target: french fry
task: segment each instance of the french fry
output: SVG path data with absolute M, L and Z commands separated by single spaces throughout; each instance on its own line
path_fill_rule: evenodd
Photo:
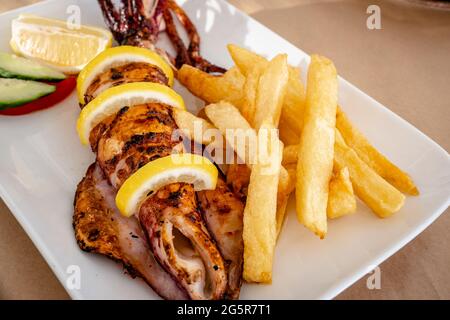
M 374 147 L 370 143 L 352 124 L 343 112 L 338 107 L 336 123 L 336 126 L 342 134 L 346 143 L 348 143 L 361 159 L 387 181 L 402 192 L 411 195 L 418 195 L 419 191 L 411 178 L 407 173 L 403 171 L 390 161 Z M 283 122 L 284 118 L 280 118 L 280 139 L 287 145 L 292 145 L 298 142 L 300 129 L 299 128 L 293 129 Z
M 177 78 L 192 94 L 209 103 L 214 103 L 225 100 L 237 105 L 241 105 L 243 96 L 242 93 L 245 81 L 245 77 L 241 74 L 237 68 L 232 68 L 226 72 L 223 76 L 214 76 L 188 65 L 183 65 L 178 71 Z
M 337 97 L 337 72 L 332 62 L 324 57 L 313 55 L 309 66 L 303 131 L 300 140 L 298 154 L 296 192 L 296 207 L 298 220 L 322 239 L 327 234 L 327 208 L 329 184 L 333 168 L 333 162 Z
M 297 143 L 296 145 L 292 145 L 286 146 L 283 150 L 283 158 L 282 162 L 283 166 L 284 166 L 291 164 L 295 164 L 296 166 L 298 159 L 298 152 L 299 146 Z
M 245 80 L 245 78 L 237 67 L 232 67 L 223 74 L 223 79 L 229 83 L 235 88 L 242 88 L 244 84 Z
M 218 130 L 207 121 L 201 118 L 195 116 L 191 113 L 183 110 L 175 109 L 173 115 L 174 119 L 178 127 L 183 133 L 185 135 L 191 140 L 201 144 L 207 145 L 213 142 L 213 136 L 204 133 L 210 130 Z
M 284 131 L 284 128 L 289 129 L 294 132 L 299 137 L 303 126 L 303 117 L 305 101 L 305 89 L 303 84 L 300 79 L 300 70 L 297 68 L 289 67 L 289 77 L 288 84 L 284 101 L 282 111 L 281 117 L 283 124 L 283 126 L 280 125 L 280 131 Z
M 334 173 L 340 170 L 335 167 L 338 166 L 342 169 L 348 167 L 353 188 L 357 196 L 361 198 L 375 213 L 381 217 L 387 216 L 399 210 L 402 205 L 404 198 L 399 191 L 390 185 L 361 159 L 359 157 L 354 150 L 347 145 L 338 130 L 336 131 L 335 154 L 335 162 Z M 292 145 L 284 148 L 283 153 L 283 166 L 290 169 L 297 161 L 298 157 L 294 151 L 298 149 L 298 145 Z M 330 201 L 338 204 L 339 199 L 334 199 L 339 195 L 332 191 L 331 181 L 330 186 L 328 206 L 330 206 Z M 348 206 L 341 202 L 339 206 L 343 207 L 346 206 L 351 207 L 349 198 Z M 386 201 L 388 209 L 382 209 Z M 387 197 L 391 191 L 392 198 Z M 384 198 L 389 198 L 387 202 Z M 349 188 L 347 188 L 349 194 Z M 329 211 L 328 216 L 330 217 Z
M 289 66 L 289 78 L 280 118 L 280 136 L 285 145 L 298 143 L 301 130 L 303 123 L 303 112 L 305 100 L 305 90 L 300 78 L 299 69 L 291 66 Z M 230 44 L 227 47 L 230 54 L 234 62 L 244 76 L 248 76 L 252 70 L 259 69 L 261 70 L 267 67 L 268 61 L 263 57 L 246 49 Z
M 355 151 L 346 144 L 340 132 L 336 129 L 335 152 L 335 165 L 340 169 L 347 167 L 349 171 L 351 181 L 356 195 L 381 218 L 385 218 L 390 216 L 399 210 L 404 205 L 405 196 L 399 191 L 380 176 L 362 160 L 358 156 Z
M 253 129 L 248 122 L 242 115 L 238 109 L 233 105 L 226 101 L 219 101 L 221 102 L 208 105 L 204 108 L 206 115 L 217 128 L 225 135 L 227 129 L 234 130 L 238 129 L 247 130 L 253 130 Z
M 281 233 L 285 220 L 286 215 L 286 211 L 290 194 L 286 194 L 278 192 L 277 197 L 277 201 L 276 222 L 276 238 L 278 239 Z
M 289 176 L 289 182 L 288 187 L 287 189 L 289 193 L 295 190 L 296 178 L 296 174 L 297 170 L 296 169 L 296 165 L 287 165 L 282 167 L 288 172 Z
M 253 126 L 257 131 L 265 119 L 270 119 L 273 124 L 278 127 L 282 107 L 286 92 L 288 82 L 289 74 L 287 62 L 287 55 L 278 55 L 270 61 L 261 76 L 258 85 L 255 105 L 256 105 L 253 122 Z
M 283 115 L 283 111 L 282 110 L 282 115 L 280 119 L 279 126 L 279 130 L 280 138 L 283 142 L 285 145 L 289 145 L 298 144 L 298 143 L 300 139 L 300 135 L 296 133 L 296 131 L 291 129 L 284 121 Z
M 294 77 L 299 75 L 294 68 L 288 69 L 287 62 L 287 57 L 284 55 L 279 55 L 268 63 L 262 58 L 259 64 L 257 59 L 253 68 L 247 73 L 247 79 L 245 87 L 246 97 L 246 104 L 241 111 L 250 123 L 257 129 L 266 118 L 271 119 L 272 123 L 277 124 L 281 114 L 281 110 L 287 88 L 288 80 L 290 76 Z M 277 199 L 277 237 L 281 229 L 284 219 L 288 198 L 294 187 L 291 181 L 292 188 L 288 186 L 289 180 L 289 174 L 283 167 L 280 174 L 280 184 Z M 257 91 L 257 95 L 255 98 L 255 84 L 258 84 Z
M 238 54 L 233 55 L 234 51 L 230 50 L 235 63 L 239 63 L 239 70 L 237 68 L 232 68 L 226 72 L 224 76 L 213 76 L 193 67 L 186 65 L 181 68 L 178 72 L 178 80 L 193 94 L 208 103 L 216 103 L 222 100 L 229 101 L 239 109 L 247 120 L 252 124 L 255 105 L 253 103 L 247 104 L 251 99 L 245 99 L 245 94 L 252 96 L 246 86 L 252 88 L 256 85 L 246 84 L 246 78 L 251 77 L 253 80 L 249 83 L 254 83 L 268 63 L 266 59 L 256 54 L 245 49 L 230 45 L 228 49 L 233 48 L 240 50 Z M 289 79 L 280 118 L 280 138 L 286 145 L 298 143 L 299 137 L 301 131 L 303 114 L 303 108 L 305 97 L 305 91 L 302 83 L 300 79 L 298 68 L 289 66 Z M 245 77 L 238 71 L 243 70 L 246 72 Z
M 292 167 L 289 166 L 285 167 L 283 165 L 280 171 L 280 180 L 284 182 L 279 186 L 282 186 L 280 190 L 284 193 L 289 194 L 295 190 L 296 178 L 296 168 L 292 166 Z
M 284 223 L 286 210 L 290 194 L 291 194 L 295 187 L 295 175 L 296 173 L 295 168 L 287 169 L 282 166 L 280 170 L 279 183 L 278 187 L 277 202 L 277 208 L 276 221 L 277 225 L 276 229 L 277 237 L 278 238 Z
M 332 219 L 336 218 L 356 212 L 356 201 L 351 181 L 350 180 L 349 172 L 347 167 L 335 171 L 330 181 L 329 186 L 329 195 L 327 209 L 327 216 Z
M 229 44 L 227 48 L 232 59 L 243 75 L 246 76 L 254 69 L 264 69 L 267 67 L 268 61 L 267 59 L 251 51 L 235 45 Z
M 293 164 L 287 164 L 282 166 L 287 170 L 288 170 L 288 171 L 290 175 L 291 176 L 295 178 L 296 176 L 297 167 L 297 163 Z M 294 190 L 295 188 L 295 182 L 294 184 Z
M 227 129 L 230 130 L 242 129 L 248 132 L 255 132 L 250 134 L 254 134 L 256 139 L 256 133 L 236 108 L 230 104 L 222 101 L 221 103 L 208 105 L 204 109 L 207 116 L 218 129 L 225 135 Z M 277 236 L 281 229 L 284 219 L 285 210 L 289 196 L 295 188 L 295 167 L 293 167 L 286 169 L 282 167 L 280 171 L 279 185 L 277 195 L 277 214 L 276 218 L 277 224 Z M 246 147 L 247 149 L 246 153 L 238 152 L 238 148 L 236 140 L 228 141 L 227 141 L 234 149 L 241 159 L 249 158 L 248 155 L 250 147 Z M 250 142 L 254 138 L 246 140 L 246 142 Z M 246 164 L 251 166 L 251 162 Z
M 355 212 L 356 208 L 356 201 L 355 197 L 347 168 L 345 167 L 339 171 L 334 165 L 333 174 L 329 184 L 329 192 L 327 208 L 327 214 L 328 218 L 335 218 Z M 298 145 L 293 145 L 289 146 L 286 146 L 283 151 L 283 160 L 282 162 L 283 166 L 289 169 L 296 165 L 298 157 Z
M 418 195 L 419 192 L 410 176 L 391 162 L 374 147 L 358 129 L 353 126 L 343 111 L 338 107 L 337 114 L 336 127 L 338 128 L 347 145 L 352 148 L 363 161 L 388 182 L 402 192 L 411 195 Z
M 338 107 L 336 125 L 342 134 L 347 144 L 354 149 L 358 156 L 387 181 L 404 193 L 418 196 L 419 192 L 413 181 L 408 174 L 402 171 L 371 145 L 369 141 L 354 127 L 342 111 Z M 303 124 L 304 89 L 297 71 L 295 73 L 295 68 L 289 67 L 289 86 L 288 84 L 280 121 L 280 139 L 287 145 L 295 144 L 299 139 Z M 233 45 L 228 45 L 228 49 L 233 60 L 243 74 L 247 75 L 256 68 L 265 68 L 268 62 L 265 58 L 243 48 Z
M 240 110 L 245 119 L 253 126 L 256 107 L 256 99 L 258 86 L 261 74 L 261 70 L 259 68 L 255 68 L 247 75 L 244 87 L 244 96 L 242 105 L 237 106 Z
M 222 135 L 226 137 L 227 141 L 234 150 L 240 159 L 241 159 L 248 164 L 253 164 L 256 150 L 257 134 L 247 121 L 241 114 L 238 109 L 229 103 L 224 101 L 214 104 L 212 104 L 205 107 L 205 113 L 212 123 L 221 131 Z
M 257 282 L 270 283 L 272 279 L 272 267 L 277 234 L 276 232 L 277 224 L 276 220 L 277 208 L 277 195 L 281 165 L 282 151 L 282 145 L 276 135 L 270 130 L 274 128 L 269 121 L 262 124 L 257 136 L 260 140 L 263 134 L 270 134 L 267 140 L 268 148 L 268 155 L 266 161 L 262 161 L 261 157 L 258 157 L 258 162 L 252 166 L 249 185 L 246 205 L 244 211 L 244 226 L 243 230 L 244 250 L 244 265 L 243 276 L 246 281 L 251 282 Z M 266 166 L 270 165 L 270 171 Z

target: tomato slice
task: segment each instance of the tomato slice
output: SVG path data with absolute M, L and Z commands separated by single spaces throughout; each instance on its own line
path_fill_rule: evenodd
M 51 94 L 43 97 L 36 100 L 17 107 L 13 107 L 5 110 L 0 110 L 0 115 L 8 115 L 12 116 L 23 115 L 40 110 L 49 108 L 57 104 L 62 101 L 68 96 L 69 96 L 74 89 L 76 85 L 76 77 L 69 77 L 57 83 L 48 83 L 56 86 L 56 90 Z

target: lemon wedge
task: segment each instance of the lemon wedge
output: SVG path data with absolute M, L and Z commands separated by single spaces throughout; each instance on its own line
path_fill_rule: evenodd
M 156 66 L 163 71 L 169 81 L 169 85 L 173 86 L 174 77 L 173 70 L 165 60 L 158 54 L 148 49 L 129 46 L 120 46 L 118 47 L 110 48 L 104 51 L 91 60 L 80 73 L 77 80 L 77 90 L 79 101 L 80 103 L 84 103 L 84 96 L 88 87 L 98 75 L 110 68 L 122 65 L 128 62 L 146 62 Z
M 107 89 L 84 107 L 81 112 L 77 121 L 77 131 L 81 142 L 86 146 L 89 142 L 89 136 L 92 129 L 105 118 L 116 113 L 124 106 L 131 106 L 154 102 L 164 103 L 173 107 L 185 110 L 184 102 L 181 96 L 177 94 L 174 90 L 166 86 L 160 84 L 147 82 L 135 82 L 121 85 Z
M 19 55 L 38 60 L 43 63 L 55 68 L 62 72 L 72 74 L 78 73 L 88 62 L 112 44 L 112 34 L 108 31 L 104 29 L 86 26 L 73 27 L 64 21 L 44 18 L 32 15 L 23 14 L 12 21 L 12 36 L 10 44 L 14 52 Z
M 129 217 L 138 211 L 141 203 L 149 195 L 165 185 L 178 182 L 193 184 L 195 191 L 207 190 L 211 190 L 215 189 L 218 175 L 218 171 L 214 164 L 208 159 L 199 155 L 187 154 L 174 154 L 149 162 L 129 177 L 120 188 L 115 199 L 117 207 L 123 216 Z

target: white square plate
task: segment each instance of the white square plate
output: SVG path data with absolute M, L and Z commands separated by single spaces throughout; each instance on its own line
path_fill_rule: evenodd
M 367 136 L 374 145 L 398 165 L 408 171 L 417 183 L 422 195 L 418 197 L 408 197 L 405 205 L 400 212 L 386 220 L 379 219 L 359 202 L 357 214 L 329 222 L 329 236 L 324 240 L 320 240 L 296 221 L 292 203 L 288 219 L 276 249 L 273 281 L 272 285 L 244 285 L 241 294 L 242 299 L 328 299 L 332 298 L 405 245 L 437 218 L 450 205 L 450 155 L 426 136 L 383 106 L 341 78 L 339 103 L 352 120 Z M 79 110 L 73 93 L 70 98 L 50 109 L 19 117 L 0 116 L 0 194 L 71 296 L 76 299 L 154 299 L 158 296 L 142 281 L 123 275 L 122 267 L 104 257 L 82 252 L 76 244 L 72 229 L 73 199 L 76 186 L 94 157 L 90 150 L 81 146 L 75 131 L 75 124 Z M 224 46 L 229 43 L 239 44 L 270 57 L 280 52 L 289 53 L 290 64 L 299 65 L 305 70 L 309 59 L 305 53 L 222 0 L 192 0 L 180 2 L 197 27 L 202 38 L 202 54 L 218 65 L 231 66 L 231 61 Z M 65 20 L 68 5 L 75 4 L 81 8 L 82 23 L 105 27 L 96 0 L 53 0 L 0 15 L 0 51 L 9 51 L 10 23 L 19 13 L 26 12 Z M 81 272 L 81 289 L 72 291 L 66 287 L 67 271 L 70 265 L 79 265 Z M 199 102 L 177 85 L 189 106 L 198 106 Z

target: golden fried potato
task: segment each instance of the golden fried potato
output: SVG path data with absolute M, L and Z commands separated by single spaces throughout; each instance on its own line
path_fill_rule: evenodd
M 269 122 L 264 122 L 261 127 L 258 133 L 258 138 L 261 139 L 263 134 L 269 135 L 267 140 L 268 153 L 266 159 L 262 159 L 258 156 L 258 162 L 252 166 L 249 185 L 246 205 L 244 211 L 244 226 L 243 230 L 244 250 L 244 262 L 243 279 L 249 282 L 257 282 L 270 283 L 272 278 L 272 270 L 274 251 L 277 235 L 276 231 L 277 225 L 276 217 L 277 213 L 277 194 L 279 183 L 279 178 L 281 167 L 282 149 L 282 145 L 278 138 L 279 137 L 270 130 L 274 128 Z
M 241 72 L 244 76 L 248 76 L 250 72 L 255 69 L 259 69 L 262 70 L 266 68 L 268 63 L 267 59 L 251 51 L 235 45 L 229 44 L 227 48 L 232 59 Z
M 214 103 L 224 100 L 229 101 L 239 109 L 247 120 L 252 124 L 255 105 L 251 98 L 256 92 L 250 88 L 256 88 L 256 82 L 259 81 L 260 71 L 264 69 L 268 63 L 266 59 L 256 54 L 245 49 L 231 45 L 228 47 L 240 50 L 240 54 L 235 54 L 231 49 L 230 52 L 235 62 L 240 68 L 234 67 L 227 71 L 224 76 L 212 76 L 200 70 L 187 65 L 183 66 L 178 72 L 178 80 L 193 94 L 208 103 Z M 303 113 L 303 108 L 305 97 L 305 92 L 304 87 L 301 81 L 298 68 L 289 66 L 289 80 L 281 113 L 280 122 L 280 138 L 286 145 L 298 143 L 302 125 Z M 245 70 L 245 76 L 238 70 Z
M 281 114 L 279 127 L 281 140 L 287 145 L 298 143 L 301 130 L 303 123 L 303 112 L 305 100 L 305 90 L 300 78 L 300 74 L 299 69 L 291 66 L 289 66 L 289 78 Z M 262 70 L 266 68 L 268 63 L 268 60 L 261 56 L 246 49 L 231 44 L 227 46 L 230 54 L 234 62 L 244 76 L 248 77 L 253 70 Z
M 391 162 L 374 147 L 359 130 L 352 125 L 350 121 L 342 110 L 338 107 L 337 114 L 336 127 L 338 128 L 348 146 L 352 148 L 363 161 L 388 182 L 402 192 L 412 195 L 418 195 L 419 192 L 410 176 Z
M 242 88 L 245 82 L 245 78 L 238 68 L 234 66 L 228 70 L 222 75 L 223 79 L 229 83 L 235 88 Z
M 299 134 L 294 130 L 293 130 L 285 123 L 285 119 L 283 117 L 283 112 L 282 110 L 282 115 L 280 119 L 279 126 L 279 132 L 280 138 L 286 146 L 287 145 L 291 145 L 298 144 L 298 143 L 300 139 L 300 134 Z
M 312 55 L 308 72 L 307 89 L 303 128 L 299 143 L 296 185 L 296 207 L 298 220 L 322 239 L 327 234 L 327 209 L 329 182 L 332 174 L 333 166 L 336 112 L 338 87 L 336 70 L 332 62 L 326 58 L 316 55 Z
M 347 167 L 349 171 L 351 181 L 356 195 L 381 218 L 385 218 L 400 210 L 404 203 L 405 196 L 399 191 L 380 176 L 362 160 L 358 156 L 355 151 L 346 144 L 340 132 L 336 129 L 335 152 L 335 165 L 340 169 Z
M 348 167 L 343 168 L 335 171 L 330 181 L 329 186 L 329 195 L 327 209 L 327 216 L 332 219 L 336 218 L 356 212 L 356 200 L 353 189 L 349 174 Z
M 258 85 L 255 106 L 256 104 L 252 126 L 257 130 L 265 120 L 270 119 L 273 124 L 278 127 L 282 107 L 286 93 L 289 75 L 287 61 L 287 55 L 278 55 L 269 62 L 260 77 Z
M 296 173 L 295 168 L 291 168 L 287 169 L 282 166 L 280 170 L 279 183 L 278 187 L 277 202 L 277 212 L 276 216 L 277 228 L 276 227 L 277 233 L 277 239 L 281 231 L 285 218 L 286 208 L 288 203 L 289 197 L 295 188 L 295 177 Z
M 286 211 L 289 199 L 290 194 L 286 194 L 278 192 L 277 197 L 277 202 L 276 223 L 276 236 L 278 240 L 285 221 L 286 214 Z
M 286 146 L 283 150 L 283 158 L 282 162 L 283 166 L 284 166 L 291 164 L 295 164 L 296 166 L 298 159 L 298 153 L 299 145 L 297 144 L 295 145 L 290 145 Z
M 283 130 L 292 131 L 299 138 L 303 125 L 303 117 L 305 101 L 305 89 L 300 77 L 300 71 L 298 68 L 290 67 L 289 70 L 289 77 L 288 84 L 281 115 L 280 122 L 280 136 Z M 289 144 L 286 141 L 285 144 Z M 282 121 L 283 127 L 281 124 Z
M 261 73 L 259 68 L 255 68 L 247 75 L 244 87 L 244 98 L 242 99 L 243 103 L 239 106 L 237 106 L 240 110 L 245 119 L 254 127 L 254 119 L 256 108 L 256 101 L 257 91 Z
M 236 129 L 249 130 L 254 130 L 251 126 L 236 107 L 230 103 L 226 101 L 220 101 L 220 102 L 208 105 L 204 109 L 206 115 L 217 128 L 222 131 L 223 134 L 225 134 L 227 129 L 232 130 Z
M 238 109 L 228 102 L 223 101 L 216 104 L 212 104 L 205 107 L 205 112 L 210 121 L 218 128 L 226 139 L 228 143 L 234 150 L 240 159 L 249 165 L 253 164 L 257 146 L 257 134 L 247 121 L 241 114 Z
M 355 212 L 356 208 L 356 201 L 348 170 L 345 166 L 342 170 L 338 170 L 335 165 L 333 169 L 333 174 L 329 184 L 329 192 L 327 208 L 327 214 L 328 218 L 335 218 Z M 298 145 L 291 145 L 285 147 L 283 151 L 283 157 L 282 164 L 286 169 L 291 170 L 296 167 L 298 156 Z
M 340 195 L 332 190 L 331 182 L 337 178 L 345 180 L 344 175 L 336 176 L 339 171 L 335 166 L 340 166 L 342 169 L 348 167 L 347 169 L 351 167 L 354 171 L 358 172 L 358 182 L 352 181 L 352 187 L 356 190 L 355 182 L 364 187 L 365 193 L 369 193 L 370 188 L 374 188 L 374 194 L 370 196 L 360 197 L 358 192 L 354 191 L 373 211 L 379 215 L 384 214 L 378 214 L 375 208 L 383 206 L 384 197 L 377 189 L 390 189 L 383 191 L 387 194 L 389 191 L 393 192 L 393 200 L 388 200 L 391 202 L 392 212 L 398 211 L 401 206 L 402 201 L 398 191 L 394 188 L 387 186 L 385 181 L 380 177 L 376 178 L 377 173 L 361 160 L 353 149 L 347 145 L 337 129 L 335 147 L 335 158 L 334 177 L 330 182 L 329 198 L 327 211 L 329 219 L 333 214 L 330 215 L 330 202 L 333 202 L 342 207 L 340 210 L 334 209 L 335 212 L 341 211 L 345 213 L 344 207 L 352 208 L 351 200 L 349 196 L 346 202 L 343 202 L 338 199 L 333 199 Z M 296 152 L 298 145 L 292 145 L 284 147 L 283 154 L 283 166 L 288 169 L 292 168 L 296 164 L 298 156 Z M 348 184 L 346 188 L 348 195 L 350 195 L 350 190 Z M 377 201 L 381 203 L 377 205 L 373 203 Z M 345 185 L 343 182 L 339 184 Z M 372 201 L 372 205 L 368 204 Z M 337 139 L 339 135 L 340 140 Z M 371 198 L 373 200 L 367 200 Z M 376 187 L 371 186 L 372 184 Z
M 214 141 L 212 135 L 205 134 L 206 131 L 213 130 L 218 130 L 207 121 L 201 118 L 195 116 L 190 112 L 178 109 L 174 109 L 174 114 L 173 112 L 174 119 L 179 129 L 191 140 L 201 144 L 207 145 Z
M 217 76 L 211 75 L 196 68 L 188 65 L 183 65 L 178 71 L 177 78 L 192 94 L 209 103 L 215 103 L 222 100 L 226 100 L 234 104 L 240 105 L 243 97 L 243 88 L 245 81 L 245 77 L 241 74 L 237 68 L 232 68 L 226 72 L 223 76 Z

